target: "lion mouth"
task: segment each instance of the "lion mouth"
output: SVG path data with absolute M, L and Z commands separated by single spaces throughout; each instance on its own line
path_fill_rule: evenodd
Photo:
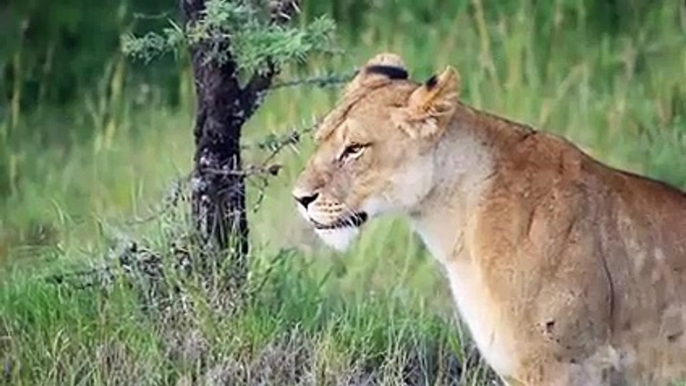
M 341 218 L 329 224 L 323 224 L 312 220 L 315 228 L 321 230 L 327 230 L 344 228 L 351 227 L 359 227 L 367 221 L 368 215 L 364 212 L 359 212 L 346 217 Z

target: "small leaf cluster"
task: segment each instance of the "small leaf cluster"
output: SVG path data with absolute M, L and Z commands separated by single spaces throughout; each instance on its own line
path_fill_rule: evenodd
M 131 57 L 148 62 L 158 56 L 170 52 L 178 52 L 187 48 L 202 45 L 208 61 L 213 60 L 222 63 L 233 59 L 238 71 L 246 73 L 261 73 L 268 70 L 270 66 L 280 67 L 287 63 L 302 62 L 309 54 L 330 51 L 335 24 L 329 17 L 322 16 L 301 27 L 295 27 L 273 22 L 251 2 L 244 0 L 208 0 L 201 15 L 195 22 L 182 26 L 170 20 L 170 27 L 163 29 L 161 33 L 149 32 L 141 37 L 130 34 L 123 36 L 121 41 L 123 52 Z

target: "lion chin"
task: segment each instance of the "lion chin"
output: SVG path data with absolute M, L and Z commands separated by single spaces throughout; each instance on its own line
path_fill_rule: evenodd
M 360 232 L 359 227 L 346 226 L 348 227 L 342 227 L 330 229 L 321 229 L 315 228 L 315 232 L 317 235 L 325 244 L 334 249 L 341 252 L 347 250 L 359 234 Z

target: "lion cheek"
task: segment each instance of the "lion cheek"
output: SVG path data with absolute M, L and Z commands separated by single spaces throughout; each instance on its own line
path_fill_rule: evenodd
M 433 185 L 434 174 L 432 161 L 430 157 L 421 157 L 416 164 L 409 165 L 397 171 L 391 179 L 394 188 L 393 195 L 397 206 L 405 210 L 410 210 L 420 202 L 428 193 L 431 189 Z

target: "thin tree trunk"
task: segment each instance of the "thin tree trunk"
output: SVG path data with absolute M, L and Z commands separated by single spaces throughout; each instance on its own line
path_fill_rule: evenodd
M 245 175 L 242 171 L 240 148 L 241 128 L 259 106 L 276 72 L 275 67 L 261 75 L 254 75 L 245 87 L 240 87 L 236 71 L 236 63 L 229 54 L 226 61 L 208 60 L 210 48 L 201 44 L 190 48 L 197 102 L 197 111 L 194 134 L 196 147 L 192 183 L 192 213 L 194 224 L 208 253 L 203 253 L 205 261 L 200 266 L 204 268 L 216 267 L 228 258 L 231 264 L 231 277 L 239 287 L 245 279 L 249 246 L 248 238 L 249 232 L 246 214 Z M 193 23 L 201 16 L 207 0 L 179 0 L 181 12 L 186 23 Z M 274 13 L 274 22 L 284 13 Z M 229 41 L 222 51 L 228 53 Z

